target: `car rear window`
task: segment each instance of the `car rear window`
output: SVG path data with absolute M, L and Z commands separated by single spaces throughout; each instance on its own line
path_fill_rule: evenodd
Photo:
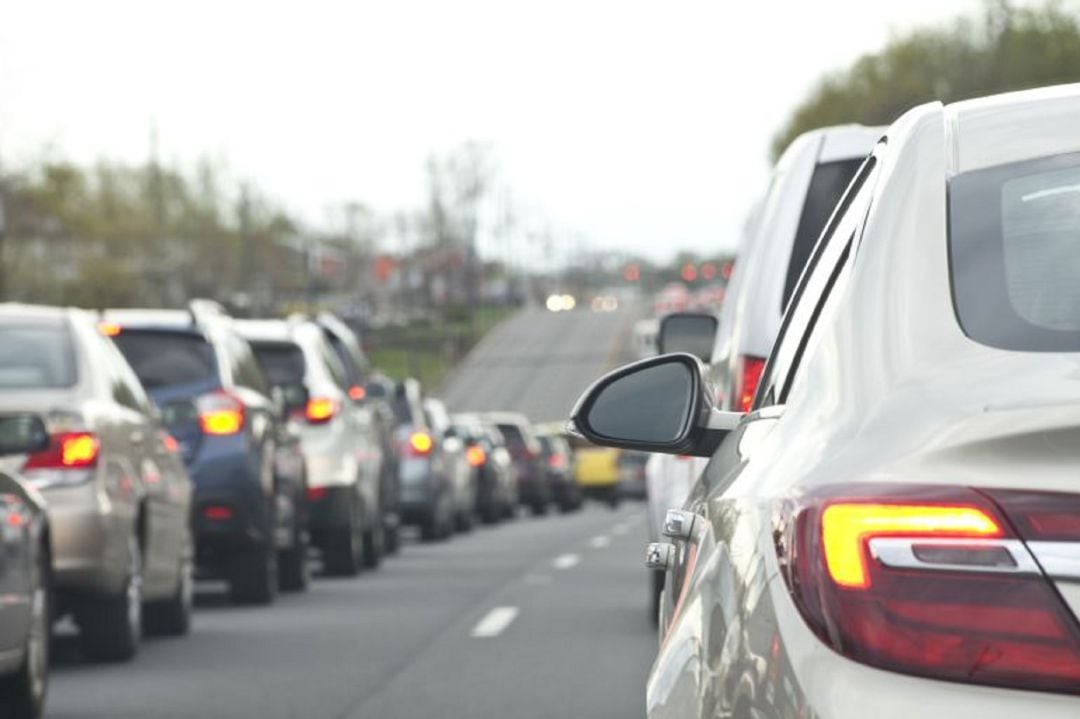
M 200 335 L 176 332 L 125 329 L 113 339 L 117 346 L 130 364 L 144 387 L 150 389 L 203 382 L 216 379 L 217 373 L 213 348 L 207 340 Z
M 949 241 L 954 303 L 959 322 L 967 335 L 978 342 L 1003 349 L 1023 351 L 1080 351 L 1080 152 L 960 174 L 949 185 Z
M 786 310 L 795 287 L 816 243 L 832 213 L 864 159 L 859 158 L 818 164 L 814 170 L 800 217 L 790 257 L 782 298 L 781 310 Z
M 506 446 L 512 450 L 520 449 L 526 447 L 526 440 L 522 431 L 516 424 L 500 423 L 497 426 L 505 441 Z
M 261 342 L 253 342 L 252 347 L 258 362 L 271 385 L 278 386 L 297 385 L 304 384 L 306 369 L 305 357 L 300 347 L 295 344 L 282 342 L 275 343 Z
M 0 320 L 0 389 L 34 389 L 71 387 L 77 382 L 76 366 L 70 329 L 65 321 L 26 321 L 14 319 Z

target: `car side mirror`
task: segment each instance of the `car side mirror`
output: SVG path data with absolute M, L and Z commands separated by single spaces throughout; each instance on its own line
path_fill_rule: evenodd
M 707 457 L 712 455 L 728 432 L 736 427 L 743 415 L 736 412 L 723 412 L 714 408 L 711 397 L 715 396 L 705 377 L 701 361 L 689 353 L 675 353 L 647 359 L 615 370 L 600 379 L 582 395 L 572 413 L 568 429 L 596 445 L 651 452 Z
M 32 415 L 14 415 L 0 418 L 0 455 L 11 455 L 35 453 L 48 448 L 50 440 L 46 426 L 40 418 Z
M 710 362 L 719 324 L 718 318 L 714 315 L 706 313 L 687 313 L 668 314 L 661 321 L 657 337 L 657 347 L 660 354 L 679 352 L 685 352 L 693 355 L 704 362 Z

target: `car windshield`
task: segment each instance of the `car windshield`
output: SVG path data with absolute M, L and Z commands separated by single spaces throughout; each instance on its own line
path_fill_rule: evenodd
M 212 346 L 202 336 L 192 333 L 134 330 L 125 329 L 113 339 L 144 386 L 149 389 L 204 382 L 216 378 L 217 374 Z
M 789 260 L 782 299 L 782 309 L 786 309 L 799 278 L 811 254 L 815 244 L 837 204 L 864 158 L 857 158 L 818 164 L 814 170 L 803 206 Z
M 956 311 L 963 329 L 973 340 L 1004 349 L 1030 351 L 1080 351 L 1080 153 L 997 167 L 958 175 L 950 184 L 950 250 Z
M 252 346 L 257 360 L 271 385 L 278 386 L 300 385 L 305 383 L 306 363 L 302 349 L 295 344 L 284 342 L 277 343 L 263 342 L 253 342 Z
M 76 367 L 70 330 L 67 324 L 61 320 L 49 321 L 5 319 L 0 322 L 0 389 L 15 389 L 63 388 L 73 386 L 76 381 Z

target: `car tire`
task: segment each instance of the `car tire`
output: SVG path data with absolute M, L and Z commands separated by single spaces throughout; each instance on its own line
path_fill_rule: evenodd
M 50 638 L 50 584 L 49 580 L 51 563 L 47 551 L 39 551 L 39 559 L 31 576 L 31 624 L 26 644 L 23 664 L 16 673 L 0 677 L 0 707 L 4 708 L 5 716 L 15 719 L 39 719 L 43 714 L 48 685 Z
M 359 571 L 362 560 L 363 548 L 362 533 L 358 525 L 357 512 L 354 506 L 350 511 L 347 526 L 327 532 L 326 541 L 323 548 L 324 571 L 330 576 L 345 577 L 355 576 Z
M 545 516 L 548 512 L 548 504 L 545 502 L 537 502 L 530 505 L 530 509 L 531 513 L 535 516 Z
M 306 532 L 299 526 L 294 526 L 293 531 L 294 535 L 292 546 L 278 552 L 279 587 L 282 591 L 291 592 L 303 592 L 309 587 L 311 578 L 309 566 L 307 561 L 308 543 Z
M 474 526 L 474 514 L 470 511 L 466 510 L 456 514 L 455 519 L 455 528 L 458 532 L 465 533 L 471 532 Z
M 376 568 L 380 565 L 385 552 L 385 533 L 380 519 L 377 526 L 363 532 L 363 563 L 366 568 L 372 569 Z
M 229 587 L 232 603 L 239 605 L 269 605 L 277 598 L 279 583 L 277 553 L 273 547 L 265 545 L 248 551 L 239 551 L 233 556 Z
M 91 661 L 120 662 L 131 660 L 136 653 L 141 636 L 142 620 L 142 550 L 138 539 L 133 536 L 129 541 L 129 565 L 124 589 L 118 596 L 88 598 L 78 610 L 76 618 L 80 631 L 80 642 L 84 656 Z
M 384 527 L 384 549 L 386 555 L 394 555 L 400 550 L 401 542 L 400 525 L 396 523 L 391 526 Z
M 168 636 L 181 636 L 189 633 L 192 619 L 194 600 L 194 572 L 191 560 L 185 557 L 180 564 L 177 590 L 173 597 L 166 600 L 147 603 L 143 610 L 143 630 L 147 635 Z

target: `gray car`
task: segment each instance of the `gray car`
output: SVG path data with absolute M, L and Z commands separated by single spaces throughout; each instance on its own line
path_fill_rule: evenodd
M 1080 85 L 912 109 L 893 125 L 860 170 L 811 257 L 791 302 L 750 413 L 719 411 L 699 360 L 688 354 L 664 355 L 615 372 L 590 389 L 574 412 L 574 424 L 589 438 L 602 444 L 712 457 L 682 510 L 669 513 L 663 530 L 669 541 L 650 545 L 646 560 L 668 572 L 661 647 L 647 685 L 647 712 L 652 717 L 958 717 L 1046 719 L 1080 715 L 1080 478 L 1080 301 Z
M 135 654 L 143 626 L 156 633 L 182 634 L 188 631 L 191 611 L 193 546 L 190 528 L 191 484 L 174 439 L 163 431 L 156 411 L 124 357 L 98 330 L 95 318 L 82 310 L 12 305 L 0 306 L 0 413 L 36 413 L 45 420 L 50 436 L 49 446 L 41 451 L 0 460 L 0 468 L 18 472 L 46 498 L 51 529 L 53 578 L 56 595 L 54 615 L 72 614 L 79 628 L 84 655 L 101 660 L 126 660 Z

